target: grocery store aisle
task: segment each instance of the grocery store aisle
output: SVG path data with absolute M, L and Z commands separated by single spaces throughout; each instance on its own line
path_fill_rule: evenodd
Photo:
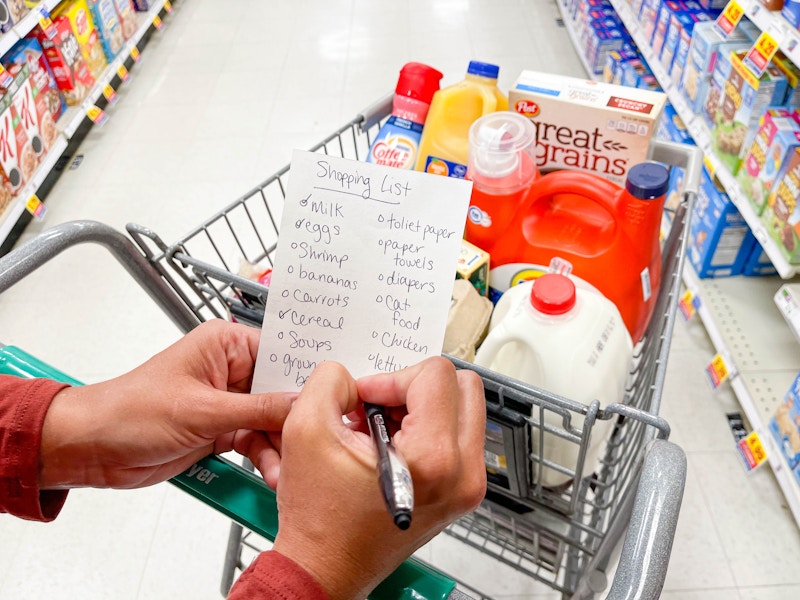
M 178 0 L 162 31 L 155 35 L 109 113 L 107 124 L 93 130 L 80 150 L 84 158 L 78 169 L 66 171 L 47 201 L 47 218 L 30 226 L 26 238 L 58 223 L 74 219 L 95 219 L 121 229 L 128 221 L 150 226 L 169 243 L 289 161 L 292 148 L 306 148 L 393 88 L 400 66 L 411 59 L 426 62 L 446 73 L 444 85 L 460 80 L 470 58 L 501 64 L 500 87 L 506 90 L 523 67 L 582 76 L 581 66 L 563 30 L 554 25 L 558 12 L 553 0 L 398 0 L 390 4 L 360 0 L 229 1 Z M 673 426 L 673 438 L 689 455 L 689 479 L 663 598 L 703 600 L 776 600 L 800 597 L 800 535 L 769 469 L 746 475 L 739 464 L 724 414 L 739 407 L 727 388 L 711 393 L 702 369 L 714 353 L 700 322 L 677 323 L 664 399 L 664 414 Z M 74 490 L 56 523 L 42 525 L 0 516 L 0 598 L 217 599 L 229 521 L 167 484 L 137 491 Z M 0 298 L 0 342 L 17 344 L 87 383 L 111 377 L 135 366 L 177 338 L 180 333 L 104 251 L 92 246 L 69 250 Z M 496 598 L 557 598 L 556 594 L 444 537 L 421 549 L 420 556 Z

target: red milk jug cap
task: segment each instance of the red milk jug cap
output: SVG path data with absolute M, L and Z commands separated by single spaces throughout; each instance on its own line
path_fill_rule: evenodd
M 443 76 L 441 72 L 423 63 L 411 62 L 406 64 L 402 67 L 395 91 L 397 95 L 408 97 L 430 104 L 434 93 L 439 90 L 439 83 Z
M 574 284 L 567 276 L 554 273 L 548 273 L 536 279 L 530 293 L 530 302 L 534 309 L 541 313 L 549 315 L 559 315 L 570 311 L 576 303 L 576 289 Z

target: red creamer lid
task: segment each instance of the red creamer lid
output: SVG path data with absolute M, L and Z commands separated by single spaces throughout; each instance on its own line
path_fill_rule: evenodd
M 530 302 L 534 309 L 541 313 L 548 315 L 559 315 L 570 311 L 576 303 L 576 289 L 574 284 L 567 276 L 555 273 L 548 273 L 536 279 L 532 287 L 530 295 Z
M 395 91 L 396 94 L 412 98 L 430 104 L 434 93 L 439 90 L 439 83 L 443 76 L 441 72 L 423 63 L 411 62 L 406 64 L 402 67 Z

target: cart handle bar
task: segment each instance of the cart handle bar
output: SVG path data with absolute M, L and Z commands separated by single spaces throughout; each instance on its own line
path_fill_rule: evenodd
M 63 223 L 49 229 L 0 258 L 0 294 L 11 287 L 23 278 L 68 248 L 83 243 L 96 243 L 106 248 L 144 290 L 169 317 L 181 331 L 189 331 L 197 326 L 198 322 L 153 267 L 124 234 L 107 225 L 94 221 L 83 220 Z

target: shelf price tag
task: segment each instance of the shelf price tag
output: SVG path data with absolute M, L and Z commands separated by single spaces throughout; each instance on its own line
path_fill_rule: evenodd
M 102 125 L 108 118 L 106 113 L 101 109 L 95 105 L 91 105 L 87 110 L 87 117 L 91 120 L 97 125 Z
M 164 5 L 164 9 L 165 9 L 167 13 L 172 13 L 173 8 L 172 7 L 171 3 L 169 0 L 165 0 Z
M 140 53 L 137 46 L 133 46 L 131 50 L 130 55 L 134 62 L 138 62 L 140 59 Z
M 39 220 L 43 218 L 46 212 L 46 207 L 41 201 L 36 194 L 33 194 L 26 203 L 26 210 L 31 213 L 34 217 Z
M 38 19 L 40 27 L 45 34 L 48 39 L 54 38 L 57 32 L 52 21 L 50 14 L 47 9 L 42 5 L 39 10 L 40 14 Z
M 687 322 L 693 317 L 700 305 L 700 297 L 695 295 L 691 290 L 687 290 L 681 297 L 678 303 L 678 307 L 680 310 L 682 315 Z
M 767 460 L 767 454 L 756 431 L 752 431 L 748 436 L 739 441 L 737 446 L 748 472 L 752 471 L 762 464 Z
M 778 51 L 779 45 L 775 39 L 770 33 L 763 31 L 742 61 L 756 77 L 760 78 L 764 73 L 769 63 Z
M 156 15 L 153 20 L 153 24 L 157 30 L 161 30 L 163 26 L 163 23 L 159 15 Z
M 705 371 L 714 390 L 718 389 L 731 376 L 731 372 L 722 354 L 717 354 L 705 369 Z
M 110 84 L 104 86 L 102 91 L 103 95 L 106 99 L 109 104 L 111 104 L 117 100 L 117 93 Z
M 7 88 L 9 87 L 13 80 L 13 78 L 9 72 L 0 64 L 0 87 Z
M 124 64 L 121 64 L 117 70 L 117 73 L 120 78 L 122 82 L 126 82 L 129 79 L 130 75 L 129 71 L 127 69 Z
M 725 40 L 730 34 L 734 31 L 745 12 L 736 0 L 730 0 L 721 13 L 715 22 L 715 30 L 716 28 Z

